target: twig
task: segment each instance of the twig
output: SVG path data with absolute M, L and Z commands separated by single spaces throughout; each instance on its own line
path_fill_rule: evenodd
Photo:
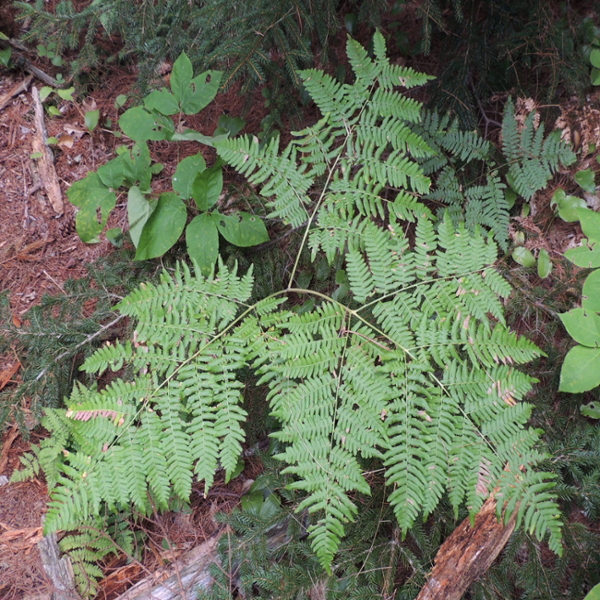
M 483 118 L 485 125 L 485 129 L 484 138 L 487 139 L 488 133 L 488 127 L 491 125 L 497 127 L 502 127 L 501 123 L 489 117 L 486 112 L 478 95 L 472 78 L 472 74 L 469 74 L 468 79 L 468 85 L 475 100 L 481 116 Z
M 126 315 L 120 315 L 109 323 L 103 326 L 95 333 L 90 335 L 72 348 L 64 352 L 53 360 L 52 364 L 55 364 L 70 355 L 83 346 L 89 343 L 124 318 Z M 50 365 L 37 374 L 35 381 L 42 379 L 49 369 Z
M 33 79 L 33 75 L 29 75 L 29 76 L 16 85 L 10 90 L 6 93 L 0 97 L 0 111 L 4 109 L 10 102 L 12 98 L 27 90 Z

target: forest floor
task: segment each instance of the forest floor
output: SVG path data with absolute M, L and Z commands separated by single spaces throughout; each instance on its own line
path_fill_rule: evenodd
M 114 156 L 115 147 L 124 142 L 113 134 L 119 114 L 114 102 L 118 95 L 132 93 L 137 75 L 131 67 L 116 66 L 102 75 L 105 85 L 95 87 L 85 100 L 70 102 L 48 98 L 62 112 L 60 117 L 45 116 L 46 133 L 59 141 L 53 148 L 54 165 L 62 193 L 62 208 L 58 210 L 51 204 L 43 186 L 32 144 L 37 134 L 33 114 L 32 86 L 40 88 L 45 84 L 34 78 L 28 87 L 10 99 L 0 112 L 0 293 L 8 292 L 13 321 L 17 326 L 27 317 L 26 312 L 45 295 L 65 294 L 64 281 L 86 275 L 86 266 L 114 249 L 106 239 L 92 246 L 81 242 L 75 231 L 75 209 L 67 200 L 66 191 L 70 185 Z M 5 430 L 0 447 L 0 599 L 13 600 L 40 598 L 51 591 L 37 553 L 36 544 L 41 538 L 41 521 L 48 499 L 46 485 L 38 479 L 25 483 L 2 485 L 2 476 L 10 477 L 31 442 L 23 441 L 16 426 Z M 184 517 L 173 514 L 163 515 L 152 524 L 143 564 L 116 561 L 107 566 L 103 599 L 110 600 L 126 589 L 127 585 L 173 558 L 161 545 L 160 539 L 167 537 L 182 551 L 203 541 L 216 529 L 214 514 L 220 510 L 231 510 L 247 488 L 247 482 L 257 475 L 259 465 L 251 465 L 244 475 L 228 485 L 218 482 L 205 500 L 198 494 L 193 504 L 193 511 Z M 527 231 L 530 249 L 546 248 L 553 257 L 559 257 L 569 246 L 577 244 L 580 234 L 576 226 L 554 220 L 549 198 L 558 186 L 570 191 L 572 177 L 565 173 L 557 176 L 550 187 L 534 198 L 532 216 L 516 218 L 514 226 Z M 563 127 L 577 127 L 581 145 L 600 144 L 600 103 L 595 97 L 581 109 L 575 101 L 563 105 Z M 213 133 L 220 114 L 241 115 L 248 99 L 239 96 L 239 88 L 233 87 L 199 114 L 188 118 L 186 125 L 207 134 Z M 156 183 L 167 186 L 179 160 L 203 150 L 209 165 L 214 159 L 209 150 L 194 143 L 169 144 L 160 142 L 153 145 L 154 158 L 165 166 Z M 260 91 L 256 89 L 250 103 L 252 108 L 243 114 L 247 122 L 245 133 L 256 133 L 266 113 Z M 19 383 L 19 359 L 16 355 L 0 357 L 0 388 Z M 28 74 L 17 69 L 0 72 L 0 98 L 25 80 Z M 127 220 L 125 199 L 121 198 L 108 226 L 126 228 Z M 101 121 L 93 133 L 88 132 L 84 123 L 85 111 L 96 108 L 100 109 Z M 30 58 L 39 68 L 48 70 L 49 63 L 33 54 Z M 582 170 L 596 160 L 591 154 L 576 167 Z

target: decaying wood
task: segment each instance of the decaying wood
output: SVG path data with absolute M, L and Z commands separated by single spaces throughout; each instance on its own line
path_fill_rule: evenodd
M 0 533 L 0 547 L 4 546 L 13 551 L 22 550 L 28 550 L 32 548 L 42 540 L 43 536 L 41 527 L 35 527 L 20 529 L 10 529 L 4 524 L 0 522 L 0 529 L 6 530 L 2 533 Z
M 70 561 L 66 556 L 61 557 L 56 538 L 56 534 L 51 534 L 42 538 L 38 545 L 39 550 L 44 569 L 50 580 L 53 586 L 54 590 L 51 596 L 52 600 L 81 600 L 75 589 L 73 578 L 73 573 Z
M 4 109 L 10 102 L 14 97 L 27 90 L 33 79 L 33 75 L 29 75 L 29 76 L 20 82 L 0 97 L 0 111 Z
M 63 200 L 59 182 L 54 165 L 53 155 L 47 144 L 47 136 L 44 118 L 44 111 L 37 88 L 33 85 L 32 90 L 32 96 L 34 104 L 34 118 L 36 129 L 36 134 L 32 146 L 33 152 L 41 156 L 36 160 L 41 182 L 45 190 L 51 205 L 54 210 L 59 216 L 63 214 Z
M 435 559 L 435 565 L 426 583 L 416 600 L 459 600 L 471 584 L 485 573 L 505 546 L 515 527 L 515 516 L 505 525 L 497 521 L 496 514 L 496 502 L 492 496 L 485 503 L 477 515 L 473 527 L 469 518 L 464 520 L 439 549 Z
M 176 561 L 171 564 L 156 571 L 150 576 L 139 582 L 115 600 L 195 600 L 198 588 L 206 590 L 213 584 L 213 579 L 209 572 L 209 566 L 218 561 L 217 546 L 221 534 L 218 534 L 186 553 Z

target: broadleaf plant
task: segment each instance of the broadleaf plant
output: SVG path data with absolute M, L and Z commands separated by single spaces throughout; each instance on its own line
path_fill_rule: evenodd
M 515 368 L 542 354 L 534 344 L 507 329 L 502 302 L 512 290 L 494 266 L 498 248 L 490 235 L 446 217 L 436 220 L 423 199 L 431 184 L 415 157 L 435 159 L 435 152 L 410 126 L 421 120 L 421 104 L 396 90 L 424 84 L 429 77 L 389 63 L 382 35 L 374 35 L 373 58 L 353 39 L 346 45 L 355 83 L 343 84 L 319 70 L 301 71 L 300 76 L 324 118 L 302 131 L 280 152 L 278 137 L 263 145 L 249 136 L 214 142 L 220 156 L 260 188 L 273 215 L 293 227 L 302 227 L 314 260 L 343 261 L 344 302 L 300 285 L 299 252 L 287 286 L 258 301 L 252 299 L 252 268 L 242 275 L 219 260 L 218 272 L 205 275 L 182 264 L 173 275 L 164 272 L 160 284 L 143 284 L 116 307 L 135 322 L 134 339 L 105 345 L 82 365 L 87 374 L 126 368 L 129 379 L 115 378 L 102 390 L 77 386 L 65 410 L 48 410 L 45 424 L 53 435 L 44 443 L 52 495 L 45 530 L 71 529 L 103 509 L 132 505 L 142 513 L 168 507 L 172 498 L 188 501 L 196 478 L 209 490 L 219 466 L 230 476 L 236 471 L 244 437 L 242 395 L 250 384 L 265 387 L 271 413 L 280 425 L 271 435 L 278 441 L 279 456 L 302 498 L 297 510 L 307 510 L 311 544 L 323 568 L 331 572 L 346 526 L 359 512 L 354 496 L 372 492 L 364 461 L 375 461 L 384 472 L 388 497 L 402 533 L 432 513 L 445 496 L 457 514 L 463 504 L 473 516 L 492 493 L 497 498 L 498 516 L 508 520 L 515 511 L 518 523 L 540 539 L 549 534 L 550 548 L 559 554 L 561 525 L 551 474 L 536 470 L 546 456 L 539 449 L 540 431 L 526 427 L 532 408 L 522 400 L 536 380 Z M 308 300 L 302 310 L 294 309 L 289 298 Z
M 229 242 L 238 246 L 253 246 L 268 240 L 268 233 L 261 218 L 241 212 L 223 216 L 215 207 L 223 190 L 222 168 L 220 161 L 208 169 L 201 153 L 185 158 L 180 163 L 172 179 L 173 193 L 167 192 L 154 197 L 152 191 L 152 176 L 162 171 L 162 165 L 152 162 L 148 141 L 166 140 L 173 141 L 192 140 L 210 146 L 218 139 L 238 132 L 243 125 L 242 119 L 222 116 L 214 136 L 207 136 L 192 130 L 178 132 L 172 115 L 195 114 L 207 106 L 218 92 L 221 75 L 219 71 L 208 71 L 194 77 L 190 59 L 183 52 L 173 65 L 169 91 L 165 88 L 151 92 L 144 100 L 143 105 L 126 110 L 118 121 L 123 133 L 135 142 L 131 148 L 120 147 L 118 156 L 71 186 L 68 192 L 69 201 L 79 208 L 76 218 L 76 229 L 81 239 L 88 243 L 98 242 L 117 200 L 117 191 L 122 187 L 128 187 L 128 217 L 130 238 L 136 248 L 135 260 L 145 260 L 162 256 L 178 241 L 185 229 L 188 254 L 197 262 L 204 274 L 208 274 L 214 267 L 218 255 L 219 233 Z M 187 225 L 189 211 L 200 213 Z

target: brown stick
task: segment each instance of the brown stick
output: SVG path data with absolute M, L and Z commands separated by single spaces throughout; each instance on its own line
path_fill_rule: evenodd
M 0 111 L 4 109 L 10 102 L 12 98 L 23 92 L 27 90 L 33 79 L 33 75 L 29 75 L 29 76 L 20 82 L 7 92 L 0 97 Z
M 489 568 L 506 544 L 515 527 L 516 515 L 511 518 L 506 526 L 497 521 L 496 514 L 496 502 L 492 495 L 485 503 L 475 518 L 474 526 L 471 526 L 469 517 L 464 520 L 439 549 L 435 559 L 435 564 L 426 584 L 415 600 L 459 600 L 473 582 L 482 576 Z
M 40 178 L 45 189 L 50 203 L 58 216 L 63 215 L 63 200 L 59 182 L 54 165 L 53 155 L 47 144 L 47 136 L 44 118 L 44 111 L 37 88 L 33 85 L 32 90 L 32 96 L 35 110 L 34 117 L 36 128 L 36 136 L 33 141 L 33 152 L 41 155 L 37 162 Z

